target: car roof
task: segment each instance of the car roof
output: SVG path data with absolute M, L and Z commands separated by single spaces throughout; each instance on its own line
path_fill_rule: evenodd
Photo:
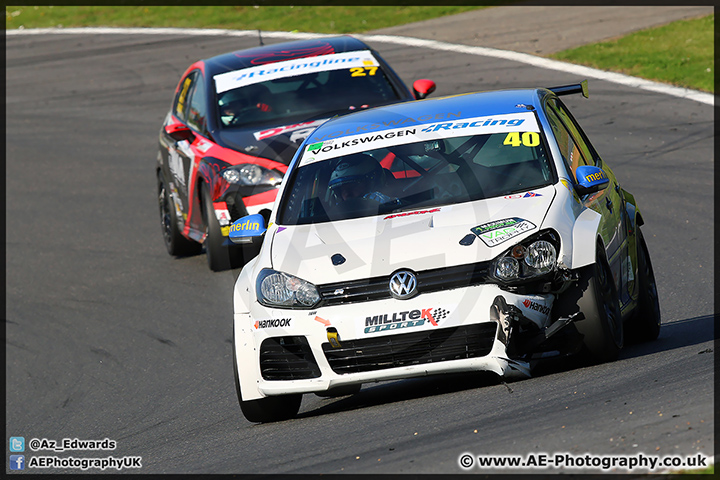
M 356 134 L 441 121 L 476 117 L 519 113 L 531 109 L 539 110 L 541 96 L 552 93 L 544 88 L 491 91 L 457 95 L 390 105 L 354 113 L 330 120 L 316 129 L 308 139 L 307 143 L 331 139 L 336 139 Z
M 347 36 L 327 37 L 286 42 L 245 49 L 223 54 L 209 58 L 203 61 L 205 65 L 205 71 L 211 76 L 221 73 L 238 70 L 254 66 L 267 64 L 291 59 L 311 57 L 329 54 L 371 49 L 365 43 L 353 37 Z

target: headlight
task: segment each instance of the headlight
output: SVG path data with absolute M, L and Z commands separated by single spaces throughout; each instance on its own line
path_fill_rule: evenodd
M 519 274 L 519 263 L 515 258 L 511 257 L 503 257 L 498 260 L 496 266 L 495 273 L 498 277 L 504 280 L 512 280 L 518 278 Z
M 278 185 L 282 179 L 282 174 L 278 172 L 253 164 L 242 164 L 226 168 L 222 173 L 223 178 L 229 183 L 233 184 L 248 185 L 252 186 L 259 185 Z
M 284 273 L 266 269 L 261 272 L 257 282 L 257 294 L 258 300 L 261 304 L 272 307 L 305 308 L 311 308 L 319 302 L 320 296 L 315 286 L 311 283 L 294 276 Z
M 529 246 L 525 255 L 525 263 L 533 269 L 535 269 L 537 274 L 543 274 L 552 270 L 556 264 L 557 256 L 555 247 L 547 241 L 543 240 L 540 240 L 533 243 Z
M 513 283 L 531 279 L 553 272 L 557 265 L 557 253 L 559 246 L 559 241 L 554 233 L 550 231 L 545 231 L 512 247 L 496 258 L 492 263 L 490 271 L 491 276 L 503 283 Z

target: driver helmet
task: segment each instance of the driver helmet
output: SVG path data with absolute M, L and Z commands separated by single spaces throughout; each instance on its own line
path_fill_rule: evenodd
M 338 198 L 345 199 L 352 197 L 361 197 L 368 193 L 375 192 L 383 185 L 385 177 L 382 166 L 370 155 L 363 153 L 357 153 L 342 158 L 332 173 L 328 185 Z
M 221 116 L 235 116 L 241 109 L 253 106 L 264 112 L 272 111 L 270 104 L 271 93 L 267 87 L 261 84 L 254 84 L 225 92 L 219 97 L 218 104 L 221 112 Z

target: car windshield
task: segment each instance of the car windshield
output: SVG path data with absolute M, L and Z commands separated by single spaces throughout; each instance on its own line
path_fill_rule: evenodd
M 312 72 L 306 74 L 282 77 L 242 86 L 219 93 L 217 107 L 222 128 L 232 128 L 263 124 L 280 123 L 297 119 L 308 120 L 341 113 L 346 113 L 367 108 L 396 102 L 400 97 L 377 62 L 374 66 L 347 68 Z
M 307 147 L 300 164 L 285 192 L 278 214 L 278 223 L 292 225 L 342 220 L 460 203 L 513 194 L 539 188 L 553 183 L 554 173 L 539 132 L 503 132 L 498 133 L 442 138 L 374 149 L 322 160 L 313 159 L 313 145 Z

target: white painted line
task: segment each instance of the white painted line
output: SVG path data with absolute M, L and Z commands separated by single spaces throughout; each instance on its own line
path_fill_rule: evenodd
M 363 41 L 370 42 L 387 43 L 503 59 L 522 63 L 542 68 L 564 72 L 584 77 L 594 78 L 631 87 L 687 99 L 709 105 L 714 105 L 714 95 L 709 93 L 664 84 L 617 73 L 605 71 L 522 53 L 484 47 L 461 45 L 438 41 L 399 36 L 354 34 L 353 36 Z M 257 37 L 259 33 L 255 30 L 193 29 L 169 28 L 94 28 L 87 28 L 6 29 L 6 35 L 78 34 L 111 34 L 186 35 Z M 333 34 L 326 34 L 291 32 L 263 32 L 261 37 L 268 38 L 308 39 L 337 36 Z

